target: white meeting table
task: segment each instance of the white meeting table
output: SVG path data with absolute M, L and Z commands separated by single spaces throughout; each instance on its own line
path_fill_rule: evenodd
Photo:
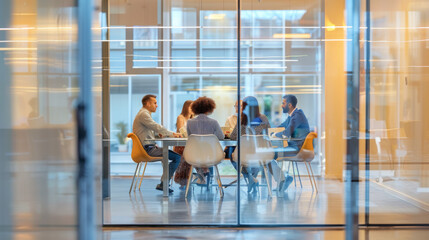
M 163 196 L 168 198 L 169 194 L 169 178 L 170 180 L 169 171 L 169 166 L 168 151 L 170 147 L 175 146 L 185 146 L 186 144 L 187 138 L 160 138 L 155 140 L 163 143 L 163 155 L 162 162 L 163 172 L 163 176 L 164 176 L 162 180 L 163 184 Z M 221 140 L 218 140 L 223 148 L 227 146 L 236 146 L 237 144 L 237 140 L 225 139 Z M 283 148 L 287 146 L 287 140 L 295 140 L 293 139 L 288 139 L 274 138 L 269 140 L 273 143 L 279 144 L 283 144 Z

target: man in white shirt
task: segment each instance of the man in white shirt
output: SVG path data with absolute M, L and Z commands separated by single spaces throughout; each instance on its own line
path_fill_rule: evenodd
M 156 112 L 157 106 L 158 108 L 156 97 L 155 95 L 145 95 L 142 100 L 142 104 L 143 106 L 137 114 L 134 120 L 133 125 L 133 133 L 137 135 L 141 142 L 145 150 L 150 156 L 157 157 L 161 157 L 163 152 L 162 148 L 157 146 L 154 140 L 156 135 L 160 137 L 180 137 L 180 134 L 170 131 L 161 125 L 155 122 L 150 114 Z M 181 156 L 173 151 L 169 150 L 169 154 L 168 158 L 172 161 L 169 165 L 169 175 L 171 179 L 180 162 Z M 156 186 L 156 189 L 162 191 L 163 187 L 162 176 L 161 183 Z M 169 189 L 170 194 L 174 190 Z

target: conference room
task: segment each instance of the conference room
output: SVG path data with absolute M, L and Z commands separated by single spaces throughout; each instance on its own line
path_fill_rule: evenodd
M 214 231 L 274 228 L 303 228 L 310 237 L 320 239 L 312 230 L 323 231 L 321 239 L 330 238 L 334 227 L 341 235 L 380 227 L 427 227 L 429 223 L 429 147 L 429 113 L 428 50 L 429 2 L 420 0 L 361 1 L 353 0 L 153 0 L 38 1 L 9 0 L 0 2 L 0 68 L 2 75 L 0 91 L 0 145 L 2 157 L 0 168 L 0 201 L 3 229 L 25 235 L 31 228 L 69 229 L 74 240 L 78 232 L 103 226 L 106 234 L 112 229 L 172 229 L 184 227 L 191 232 L 197 227 Z
M 345 72 L 353 58 L 347 48 L 348 34 L 345 28 L 339 27 L 346 17 L 325 5 L 328 16 L 322 20 L 320 1 L 292 1 L 285 3 L 278 1 L 244 1 L 239 12 L 232 1 L 185 1 L 168 1 L 161 12 L 147 11 L 143 14 L 135 9 L 142 3 L 134 2 L 124 8 L 119 1 L 111 1 L 109 50 L 103 53 L 110 58 L 110 150 L 109 161 L 104 160 L 103 166 L 109 169 L 108 184 L 110 191 L 103 203 L 105 225 L 113 226 L 125 224 L 140 225 L 290 225 L 296 224 L 333 226 L 344 225 L 346 181 L 348 177 L 347 141 L 354 119 L 350 116 L 346 99 L 352 96 L 346 82 L 351 76 Z M 371 95 L 371 100 L 366 106 L 362 96 L 360 112 L 357 117 L 364 124 L 358 129 L 360 146 L 354 150 L 359 156 L 360 179 L 367 179 L 359 183 L 364 210 L 359 210 L 362 217 L 371 215 L 376 223 L 390 222 L 395 217 L 397 223 L 410 221 L 425 222 L 423 214 L 398 214 L 391 209 L 402 201 L 395 198 L 403 193 L 401 174 L 409 170 L 403 163 L 411 151 L 407 147 L 414 128 L 399 115 L 395 123 L 390 120 L 390 113 L 376 110 L 385 107 L 392 108 L 408 97 L 400 94 L 389 103 L 380 100 L 391 96 L 372 90 L 362 95 Z M 155 96 L 158 106 L 151 114 L 153 120 L 172 132 L 179 133 L 181 137 L 170 135 L 160 138 L 157 131 L 155 143 L 164 152 L 160 155 L 141 158 L 132 156 L 145 149 L 145 142 L 138 147 L 140 139 L 129 137 L 142 106 L 142 98 L 149 94 Z M 200 114 L 183 113 L 190 101 L 198 101 L 202 96 L 212 99 L 217 106 L 205 116 L 216 121 L 223 134 L 222 138 L 213 136 L 211 140 L 189 135 L 180 119 L 198 119 Z M 296 97 L 296 109 L 303 113 L 308 123 L 308 131 L 299 139 L 280 134 L 276 137 L 270 133 L 284 131 L 285 123 L 292 113 L 284 110 L 283 101 L 290 94 Z M 246 127 L 237 128 L 239 138 L 230 139 L 235 125 L 251 115 L 258 118 L 256 124 L 250 120 Z M 300 147 L 292 154 L 285 154 L 289 141 L 301 141 Z M 173 164 L 167 150 L 179 152 L 181 165 Z M 242 105 L 250 97 L 256 105 L 258 115 Z M 408 197 L 421 199 L 421 195 L 415 191 Z M 382 72 L 385 67 L 374 62 L 374 66 Z M 179 165 L 172 175 L 169 165 Z M 263 131 L 254 131 L 255 127 L 263 124 Z M 380 191 L 389 184 L 390 193 Z M 392 150 L 402 145 L 403 153 Z M 392 200 L 392 205 L 382 204 L 387 199 Z M 374 49 L 374 53 L 383 54 L 382 50 Z M 374 79 L 373 88 L 378 88 L 378 83 Z M 143 5 L 143 10 L 149 10 L 148 5 Z M 413 177 L 422 176 L 414 172 Z M 384 207 L 371 208 L 375 205 Z

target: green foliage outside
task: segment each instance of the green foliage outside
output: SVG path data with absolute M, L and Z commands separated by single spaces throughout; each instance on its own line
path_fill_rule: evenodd
M 128 134 L 127 131 L 127 124 L 124 122 L 119 122 L 115 124 L 115 127 L 120 130 L 116 133 L 116 136 L 120 145 L 125 144 L 126 139 Z

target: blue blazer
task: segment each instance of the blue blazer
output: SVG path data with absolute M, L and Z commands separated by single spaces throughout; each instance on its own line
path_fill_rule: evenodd
M 276 133 L 275 136 L 282 138 L 288 138 L 290 137 L 294 139 L 287 142 L 289 146 L 300 150 L 304 142 L 306 137 L 310 131 L 308 121 L 304 113 L 301 109 L 296 109 L 292 114 L 292 115 L 287 118 L 279 127 L 283 127 L 286 129 L 282 132 Z

